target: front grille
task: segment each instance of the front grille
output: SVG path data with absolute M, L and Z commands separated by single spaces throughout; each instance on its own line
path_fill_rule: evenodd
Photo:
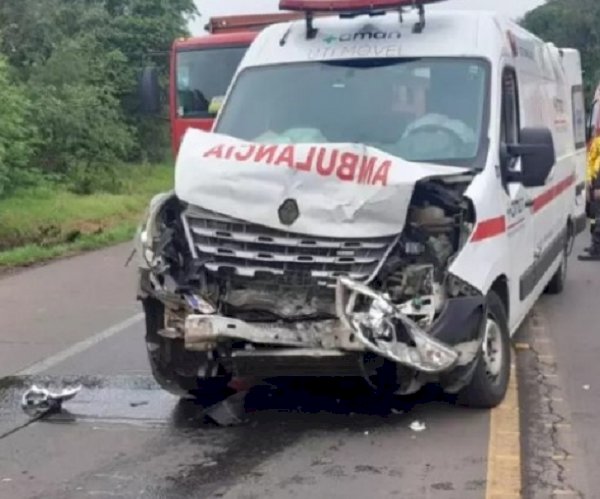
M 333 286 L 337 277 L 346 276 L 358 280 L 364 280 L 374 272 L 390 246 L 394 243 L 395 237 L 363 239 L 344 239 L 310 236 L 277 230 L 235 219 L 192 206 L 183 214 L 184 224 L 192 253 L 210 272 L 230 272 L 240 277 L 255 278 L 278 276 L 277 283 L 281 285 L 306 286 Z

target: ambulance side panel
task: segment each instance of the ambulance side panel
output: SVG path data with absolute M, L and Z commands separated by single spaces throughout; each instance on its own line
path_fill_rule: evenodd
M 570 205 L 574 229 L 577 234 L 585 229 L 586 221 L 586 214 L 585 210 L 586 198 L 585 186 L 586 180 L 586 127 L 585 102 L 580 55 L 578 51 L 574 49 L 563 48 L 559 49 L 563 66 L 565 71 L 568 88 L 571 98 L 568 102 L 573 136 L 575 172 L 575 201 Z
M 558 50 L 536 38 L 510 22 L 499 29 L 515 34 L 518 55 L 514 55 L 510 46 L 504 45 L 498 59 L 492 62 L 494 69 L 490 134 L 490 150 L 487 167 L 473 182 L 466 194 L 475 204 L 477 223 L 473 236 L 449 270 L 470 282 L 486 293 L 493 287 L 499 292 L 507 288 L 510 329 L 514 333 L 560 266 L 569 231 L 575 227 L 575 221 L 585 207 L 578 200 L 580 174 L 584 172 L 581 147 L 581 103 L 577 101 L 581 74 L 579 68 L 578 54 L 568 53 L 565 64 Z M 513 70 L 516 76 L 518 91 L 520 127 L 544 127 L 550 129 L 554 139 L 557 161 L 543 187 L 527 188 L 517 182 L 504 182 L 500 164 L 500 139 L 502 120 L 502 101 L 504 73 Z M 510 167 L 518 171 L 522 167 L 518 161 Z

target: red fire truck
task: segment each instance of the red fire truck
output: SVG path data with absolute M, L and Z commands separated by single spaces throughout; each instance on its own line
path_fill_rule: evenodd
M 303 14 L 288 13 L 212 17 L 206 27 L 209 34 L 205 36 L 176 40 L 172 46 L 170 66 L 171 70 L 169 95 L 171 132 L 173 152 L 176 156 L 182 136 L 189 127 L 210 131 L 221 100 L 225 94 L 237 67 L 250 44 L 261 29 L 271 24 L 300 18 Z

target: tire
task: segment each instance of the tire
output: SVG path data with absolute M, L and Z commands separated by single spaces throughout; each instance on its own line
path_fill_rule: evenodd
M 473 376 L 469 384 L 458 393 L 458 402 L 465 406 L 475 408 L 493 408 L 500 404 L 505 397 L 510 376 L 511 364 L 511 353 L 507 314 L 503 302 L 495 292 L 490 291 L 487 298 L 487 310 L 485 332 L 482 348 L 478 356 Z
M 563 247 L 561 264 L 546 287 L 545 292 L 552 295 L 557 295 L 562 293 L 564 289 L 566 281 L 568 269 L 568 261 L 570 244 L 572 240 L 571 232 L 569 229 L 567 236 L 564 249 Z
M 210 405 L 216 403 L 235 392 L 227 386 L 231 378 L 223 376 L 212 378 L 202 379 L 197 376 L 198 370 L 207 360 L 207 355 L 201 352 L 191 352 L 185 349 L 183 340 L 166 338 L 157 334 L 164 326 L 164 306 L 157 300 L 150 298 L 143 301 L 146 323 L 146 342 L 148 357 L 154 379 L 162 389 L 181 398 L 194 399 L 202 405 Z

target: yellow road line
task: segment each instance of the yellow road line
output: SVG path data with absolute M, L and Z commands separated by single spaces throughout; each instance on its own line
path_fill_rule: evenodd
M 502 404 L 490 412 L 490 426 L 488 450 L 486 499 L 514 499 L 521 498 L 522 485 L 521 470 L 521 453 L 518 386 L 516 367 L 513 365 L 511 369 L 511 376 L 506 397 Z

